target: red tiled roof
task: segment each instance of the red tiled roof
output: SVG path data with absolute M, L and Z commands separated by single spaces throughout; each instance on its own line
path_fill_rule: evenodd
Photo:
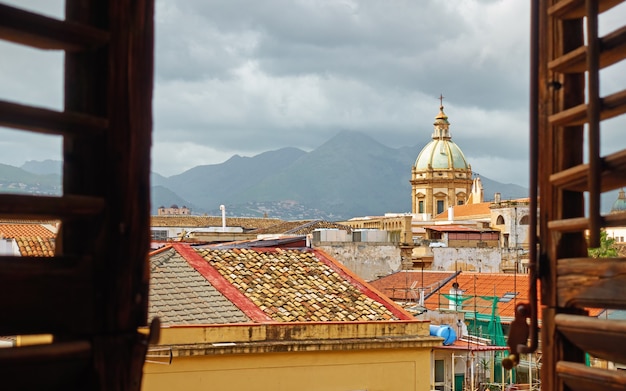
M 441 283 L 454 275 L 454 272 L 448 271 L 435 271 L 427 270 L 423 271 L 413 270 L 403 270 L 370 282 L 371 285 L 392 299 L 400 301 L 411 300 L 416 301 L 419 297 L 419 288 L 429 288 L 435 289 Z M 427 289 L 426 296 L 431 292 Z
M 447 308 L 450 301 L 443 294 L 449 295 L 453 283 L 457 282 L 460 288 L 463 292 L 463 297 L 472 297 L 462 302 L 462 310 L 474 312 L 475 311 L 482 314 L 491 315 L 491 301 L 487 298 L 495 296 L 501 298 L 507 293 L 519 293 L 516 297 L 507 302 L 498 302 L 497 307 L 497 314 L 501 316 L 503 322 L 506 323 L 510 322 L 514 316 L 515 303 L 528 301 L 529 280 L 528 275 L 522 274 L 462 272 L 453 279 L 449 281 L 441 288 L 439 292 L 426 299 L 425 306 L 430 309 Z
M 199 271 L 215 286 L 255 321 L 264 321 L 268 318 L 274 321 L 372 321 L 401 319 L 405 320 L 414 319 L 411 315 L 372 288 L 364 281 L 355 276 L 322 252 L 313 250 L 245 249 L 232 249 L 222 250 L 207 248 L 198 248 L 196 253 L 208 263 Z M 258 309 L 266 316 L 259 320 Z M 250 310 L 256 309 L 255 313 L 247 312 L 244 307 Z M 220 274 L 217 277 L 209 268 Z M 189 254 L 185 254 L 186 259 L 192 258 Z

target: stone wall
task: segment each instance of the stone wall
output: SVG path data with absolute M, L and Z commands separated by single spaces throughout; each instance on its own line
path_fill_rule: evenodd
M 314 242 L 312 247 L 322 250 L 340 262 L 349 269 L 360 277 L 367 281 L 373 280 L 400 270 L 401 266 L 401 251 L 399 247 L 390 243 L 341 242 Z
M 501 251 L 497 248 L 432 248 L 433 258 L 432 270 L 459 271 L 457 270 L 468 271 L 472 271 L 488 273 L 496 273 L 501 272 Z

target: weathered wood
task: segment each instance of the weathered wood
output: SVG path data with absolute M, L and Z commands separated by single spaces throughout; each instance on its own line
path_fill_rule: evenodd
M 89 383 L 90 372 L 91 344 L 87 341 L 75 341 L 23 347 L 0 349 L 0 376 L 3 380 L 3 389 L 12 390 L 85 390 L 91 387 Z
M 599 319 L 585 316 L 558 314 L 555 318 L 558 331 L 579 348 L 597 358 L 621 363 L 626 361 L 626 349 L 620 348 L 626 346 L 626 321 Z
M 94 298 L 93 279 L 89 262 L 70 257 L 0 257 L 0 297 L 13 299 L 3 300 L 2 311 L 2 322 L 0 322 L 0 335 L 8 335 L 42 333 L 89 333 L 94 331 Z
M 559 306 L 564 307 L 575 306 L 579 307 L 612 308 L 626 309 L 626 260 L 622 258 L 575 258 L 573 259 L 562 259 L 558 260 L 557 272 L 558 276 L 557 285 L 559 301 Z
M 20 44 L 42 49 L 49 49 L 71 51 L 85 50 L 104 45 L 108 40 L 109 34 L 105 31 L 81 24 L 63 21 L 30 12 L 6 5 L 0 4 L 0 38 Z
M 584 355 L 580 350 L 563 338 L 556 330 L 554 315 L 564 310 L 557 308 L 557 280 L 555 260 L 563 257 L 581 256 L 586 249 L 583 232 L 552 232 L 550 225 L 552 221 L 576 219 L 584 216 L 584 199 L 581 193 L 564 191 L 551 185 L 549 181 L 550 175 L 583 164 L 584 129 L 581 125 L 569 126 L 558 126 L 550 121 L 552 115 L 585 103 L 585 83 L 584 76 L 579 74 L 559 74 L 547 69 L 548 62 L 584 44 L 584 36 L 581 21 L 560 21 L 548 15 L 548 8 L 555 4 L 557 0 L 542 0 L 540 4 L 543 21 L 543 34 L 539 38 L 542 75 L 538 81 L 542 95 L 540 108 L 543 120 L 539 125 L 541 145 L 539 170 L 541 210 L 540 221 L 540 256 L 541 302 L 543 306 L 542 330 L 543 364 L 541 373 L 542 379 L 542 388 L 557 391 L 563 390 L 563 384 L 557 376 L 554 364 L 563 357 L 569 357 L 569 360 L 582 362 Z
M 583 217 L 574 218 L 549 221 L 548 228 L 556 232 L 583 232 L 589 228 L 589 220 Z M 626 223 L 626 212 L 618 212 L 607 215 L 601 216 L 601 222 L 604 227 L 615 227 L 624 226 Z M 581 240 L 584 245 L 587 242 L 582 238 Z
M 605 327 L 616 329 L 611 333 L 623 335 L 623 329 L 596 323 L 591 326 L 588 318 L 563 315 L 584 313 L 584 306 L 624 308 L 626 302 L 619 297 L 625 294 L 622 261 L 588 259 L 585 232 L 591 224 L 595 228 L 626 224 L 626 214 L 599 215 L 598 195 L 602 192 L 621 187 L 626 183 L 626 153 L 623 149 L 603 158 L 599 154 L 599 122 L 626 112 L 626 89 L 600 99 L 597 75 L 600 68 L 609 66 L 625 59 L 626 25 L 597 40 L 597 12 L 605 12 L 623 1 L 565 0 L 539 0 L 541 27 L 536 43 L 540 48 L 540 76 L 537 81 L 540 93 L 540 101 L 536 108 L 541 114 L 539 125 L 540 152 L 539 157 L 539 181 L 541 205 L 539 224 L 540 230 L 540 272 L 543 310 L 542 327 L 543 349 L 542 388 L 550 391 L 625 389 L 626 381 L 611 378 L 618 373 L 597 372 L 584 366 L 584 349 L 594 351 L 606 357 L 622 358 L 615 351 L 623 350 L 622 337 L 613 344 L 599 340 Z M 591 206 L 585 207 L 584 192 L 592 192 Z M 601 330 L 585 341 L 585 334 L 592 327 Z M 585 137 L 584 124 L 592 123 L 590 134 Z M 584 71 L 589 73 L 589 85 L 585 84 Z M 585 34 L 590 43 L 585 47 Z M 585 154 L 584 146 L 591 147 Z M 585 33 L 583 23 L 588 23 Z M 593 164 L 583 164 L 586 159 Z
M 601 38 L 601 51 L 599 59 L 600 68 L 606 68 L 626 58 L 626 27 L 622 27 Z M 550 70 L 562 73 L 582 73 L 587 71 L 586 59 L 587 55 L 587 46 L 581 46 L 549 62 L 548 66 Z
M 78 135 L 90 133 L 98 133 L 104 131 L 108 125 L 108 121 L 104 118 L 68 112 L 60 112 L 48 109 L 40 108 L 3 101 L 0 101 L 0 126 L 26 130 L 44 134 L 61 135 Z
M 626 186 L 626 150 L 621 150 L 603 158 L 602 183 L 601 191 L 605 192 Z M 582 164 L 557 173 L 550 176 L 550 183 L 554 186 L 567 190 L 583 192 L 587 189 L 589 170 L 589 164 Z
M 553 126 L 573 126 L 582 125 L 588 122 L 587 115 L 588 104 L 581 104 L 574 107 L 556 113 L 550 116 L 549 119 Z M 623 90 L 607 96 L 601 99 L 601 106 L 600 119 L 604 120 L 612 118 L 622 114 L 626 113 L 626 90 Z
M 67 359 L 84 358 L 90 357 L 92 351 L 90 342 L 84 340 L 80 341 L 58 342 L 40 345 L 35 345 L 5 349 L 0 349 L 0 374 L 4 373 L 6 376 L 10 375 L 9 368 L 37 362 L 42 362 L 59 360 L 63 361 Z
M 90 197 L 86 196 L 66 195 L 60 197 L 6 194 L 0 194 L 0 217 L 8 218 L 62 220 L 73 219 L 79 219 L 87 217 L 95 217 L 102 213 L 105 207 L 105 202 L 103 198 Z
M 578 19 L 583 17 L 586 15 L 585 10 L 585 0 L 561 0 L 555 2 L 555 4 L 548 9 L 548 14 L 554 18 L 567 19 Z M 623 0 L 604 0 L 602 1 L 598 1 L 599 5 L 599 11 L 604 12 L 620 4 Z
M 74 258 L 0 258 L 0 296 L 17 298 L 4 301 L 0 334 L 53 333 L 56 341 L 68 342 L 83 337 L 93 342 L 93 350 L 87 355 L 82 354 L 66 369 L 60 361 L 36 363 L 34 355 L 29 358 L 29 373 L 15 372 L 20 379 L 36 373 L 40 377 L 27 384 L 26 389 L 140 390 L 141 374 L 147 343 L 137 332 L 138 327 L 146 324 L 149 272 L 147 258 L 149 248 L 150 156 L 152 121 L 153 47 L 154 35 L 154 0 L 67 0 L 65 22 L 0 5 L 0 39 L 41 48 L 65 50 L 65 84 L 64 113 L 0 101 L 0 124 L 16 128 L 63 136 L 63 197 L 0 196 L 0 215 L 25 218 L 51 218 L 63 220 L 56 247 Z M 58 350 L 50 354 L 62 358 L 64 353 Z
M 600 369 L 588 367 L 583 364 L 577 363 L 565 362 L 561 361 L 556 364 L 558 375 L 572 391 L 623 391 L 626 387 L 626 375 L 621 371 Z

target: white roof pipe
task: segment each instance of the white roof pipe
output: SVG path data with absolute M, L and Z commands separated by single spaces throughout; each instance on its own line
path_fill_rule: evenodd
M 220 205 L 220 209 L 222 213 L 222 229 L 224 232 L 226 227 L 226 223 L 225 206 L 224 205 Z

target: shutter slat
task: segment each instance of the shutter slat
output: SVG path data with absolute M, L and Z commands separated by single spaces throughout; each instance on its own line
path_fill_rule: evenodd
M 589 220 L 584 217 L 574 218 L 548 221 L 548 228 L 555 231 L 562 232 L 582 232 L 589 228 Z M 603 216 L 601 216 L 602 223 L 604 227 L 617 227 L 626 225 L 626 212 L 619 212 Z
M 556 371 L 558 375 L 572 391 L 596 391 L 600 390 L 607 391 L 623 391 L 626 387 L 626 374 L 620 371 L 599 369 L 588 367 L 583 364 L 563 361 L 556 362 Z
M 548 15 L 556 18 L 565 19 L 575 19 L 584 17 L 586 15 L 585 8 L 585 0 L 562 0 L 548 8 Z M 604 12 L 620 4 L 624 0 L 604 0 L 599 2 L 599 12 Z
M 71 219 L 95 216 L 102 212 L 105 206 L 104 198 L 74 195 L 64 195 L 60 197 L 5 194 L 0 194 L 0 217 L 7 218 L 36 219 L 48 219 L 52 220 L 63 219 Z
M 0 101 L 0 126 L 27 130 L 40 133 L 66 136 L 91 134 L 96 135 L 101 133 L 108 128 L 108 121 L 104 118 L 77 113 L 67 112 L 61 112 L 3 101 Z
M 615 308 L 626 309 L 626 260 L 622 258 L 584 258 L 559 259 L 557 266 L 557 287 L 559 306 L 565 307 L 574 306 L 581 308 L 587 307 L 600 308 Z
M 581 104 L 554 114 L 549 116 L 549 121 L 552 126 L 576 126 L 583 125 L 588 122 L 587 116 L 588 104 Z M 601 98 L 601 106 L 600 119 L 604 120 L 612 118 L 622 114 L 626 113 L 626 90 L 621 91 Z
M 601 51 L 599 60 L 600 68 L 605 68 L 614 64 L 626 58 L 626 26 L 625 26 L 601 38 L 600 43 Z M 586 59 L 587 51 L 587 46 L 583 46 L 571 51 L 556 59 L 549 62 L 548 66 L 551 71 L 563 73 L 581 73 L 587 71 Z
M 81 260 L 71 257 L 0 257 L 0 297 L 10 298 L 21 292 L 29 293 L 20 295 L 20 300 L 4 300 L 2 307 L 2 322 L 0 322 L 0 335 L 32 334 L 39 333 L 58 333 L 65 334 L 73 332 L 81 333 L 94 332 L 94 291 L 92 265 L 85 259 Z
M 0 4 L 0 38 L 12 42 L 37 48 L 44 49 L 74 51 L 86 50 L 106 44 L 109 40 L 109 33 L 92 27 L 71 22 L 63 21 L 30 12 L 6 5 Z
M 626 321 L 600 319 L 577 315 L 559 314 L 555 316 L 555 321 L 558 331 L 560 332 L 580 349 L 599 359 L 608 360 L 615 362 L 626 362 L 626 350 L 622 349 L 615 349 L 615 346 L 626 346 Z
M 15 388 L 5 384 L 10 389 L 32 390 L 83 389 L 88 389 L 86 379 L 91 369 L 89 360 L 92 355 L 92 347 L 88 341 L 69 341 L 67 342 L 57 342 L 50 344 L 0 349 L 0 376 L 9 384 L 15 383 Z
M 622 150 L 603 158 L 602 170 L 601 191 L 605 192 L 626 186 L 626 150 Z M 577 191 L 582 192 L 587 190 L 588 186 L 588 176 L 589 164 L 582 164 L 549 176 L 551 184 L 564 190 Z

